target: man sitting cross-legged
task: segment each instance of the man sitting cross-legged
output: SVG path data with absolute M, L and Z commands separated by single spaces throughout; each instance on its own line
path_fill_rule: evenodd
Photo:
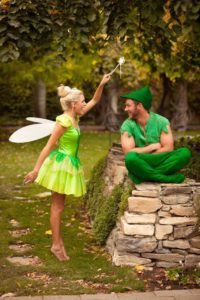
M 191 151 L 187 148 L 181 148 L 174 150 L 174 141 L 169 121 L 165 117 L 149 111 L 152 100 L 152 95 L 148 86 L 121 96 L 121 98 L 125 98 L 125 110 L 128 114 L 128 118 L 123 123 L 120 130 L 121 134 L 121 142 L 123 151 L 125 154 L 125 163 L 129 173 L 129 176 L 134 183 L 138 184 L 142 182 L 147 181 L 174 183 L 179 183 L 183 182 L 185 178 L 184 175 L 179 172 L 189 161 L 191 157 Z

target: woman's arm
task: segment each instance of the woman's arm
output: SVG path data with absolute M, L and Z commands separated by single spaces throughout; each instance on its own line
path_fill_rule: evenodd
M 105 84 L 110 80 L 111 76 L 107 74 L 105 74 L 102 79 L 94 94 L 93 98 L 87 103 L 83 110 L 83 114 L 82 115 L 86 114 L 86 113 L 90 110 L 100 101 L 103 90 Z
M 61 135 L 65 132 L 66 128 L 57 123 L 56 123 L 55 127 L 47 143 L 43 149 L 42 150 L 32 171 L 27 174 L 24 178 L 24 183 L 34 182 L 34 181 L 37 177 L 39 171 L 44 161 L 49 154 L 51 150 L 55 147 L 57 141 Z

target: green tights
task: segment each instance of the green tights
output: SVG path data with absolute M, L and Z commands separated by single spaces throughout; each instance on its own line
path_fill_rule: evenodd
M 184 181 L 185 177 L 182 173 L 176 173 L 185 166 L 189 162 L 191 157 L 191 151 L 187 148 L 181 148 L 169 152 L 154 154 L 149 154 L 132 152 L 128 152 L 125 157 L 125 163 L 129 173 L 129 176 L 134 183 L 138 184 L 145 181 L 150 181 L 168 183 L 180 183 Z

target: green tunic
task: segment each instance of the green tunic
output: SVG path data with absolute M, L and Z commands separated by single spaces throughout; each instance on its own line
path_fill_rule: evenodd
M 185 178 L 183 174 L 177 172 L 185 166 L 189 161 L 191 157 L 191 153 L 189 149 L 185 148 L 181 148 L 176 150 L 168 152 L 163 153 L 151 154 L 139 153 L 131 151 L 125 155 L 125 163 L 127 168 L 129 172 L 129 176 L 133 182 L 137 184 L 146 181 L 166 182 L 179 183 L 183 182 Z M 170 124 L 168 120 L 162 116 L 152 112 L 150 112 L 148 121 L 144 129 L 135 121 L 129 118 L 123 122 L 120 131 L 122 135 L 125 132 L 127 132 L 129 137 L 133 137 L 135 141 L 135 147 L 144 147 L 150 144 L 156 143 L 160 142 L 160 137 L 162 132 L 168 133 L 168 128 L 166 127 Z
M 122 133 L 127 132 L 129 137 L 132 136 L 134 137 L 136 147 L 142 147 L 146 146 L 150 144 L 157 143 L 160 141 L 160 136 L 162 132 L 168 133 L 168 128 L 166 127 L 170 124 L 168 120 L 164 117 L 152 112 L 150 112 L 150 116 L 144 129 L 135 121 L 129 118 L 125 120 L 121 127 L 120 132 Z
M 44 162 L 40 169 L 36 182 L 41 185 L 52 191 L 58 192 L 59 194 L 73 195 L 77 197 L 82 196 L 86 191 L 85 183 L 83 174 L 83 170 L 78 156 L 78 152 L 80 139 L 80 129 L 73 127 L 73 119 L 69 116 L 64 114 L 56 117 L 56 122 L 63 126 L 66 130 L 63 135 L 59 138 L 57 148 L 51 152 Z

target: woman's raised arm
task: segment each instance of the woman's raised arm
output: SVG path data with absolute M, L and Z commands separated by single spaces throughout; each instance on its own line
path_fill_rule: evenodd
M 89 110 L 90 110 L 100 101 L 105 84 L 110 80 L 111 76 L 109 74 L 105 74 L 102 79 L 94 94 L 93 98 L 86 104 L 83 110 L 83 114 L 82 115 L 86 114 Z

